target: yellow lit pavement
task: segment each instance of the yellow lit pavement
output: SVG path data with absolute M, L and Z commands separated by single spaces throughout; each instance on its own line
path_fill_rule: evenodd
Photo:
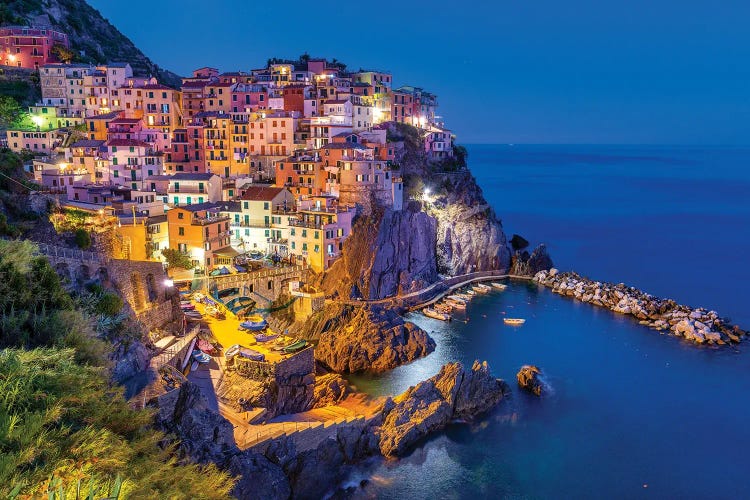
M 192 301 L 190 302 L 195 306 L 197 311 L 203 315 L 203 322 L 207 324 L 216 339 L 225 350 L 236 344 L 249 348 L 264 354 L 268 362 L 277 362 L 287 357 L 288 355 L 270 349 L 275 342 L 268 342 L 267 347 L 262 343 L 256 343 L 253 334 L 248 331 L 239 328 L 240 321 L 232 313 L 226 312 L 226 319 L 221 320 L 211 317 L 205 313 L 206 305 Z M 263 333 L 270 333 L 270 329 L 268 329 Z

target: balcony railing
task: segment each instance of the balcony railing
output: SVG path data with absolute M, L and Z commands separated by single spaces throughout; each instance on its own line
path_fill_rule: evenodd
M 216 216 L 214 217 L 204 217 L 206 218 L 198 217 L 194 217 L 191 221 L 191 225 L 197 225 L 202 226 L 219 222 L 225 221 L 229 221 L 229 216 Z

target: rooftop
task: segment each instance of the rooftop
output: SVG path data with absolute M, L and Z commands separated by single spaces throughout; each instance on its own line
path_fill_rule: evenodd
M 258 186 L 256 185 L 247 187 L 244 193 L 241 197 L 242 200 L 265 201 L 271 201 L 280 193 L 285 189 L 281 187 L 269 186 Z

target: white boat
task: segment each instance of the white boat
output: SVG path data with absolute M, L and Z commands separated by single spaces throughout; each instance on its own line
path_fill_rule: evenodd
M 449 300 L 451 300 L 455 302 L 459 302 L 465 304 L 470 300 L 466 297 L 456 294 L 454 295 L 450 295 L 446 297 Z
M 488 287 L 485 285 L 478 284 L 471 287 L 477 293 L 482 294 L 486 294 L 490 291 L 490 287 Z
M 507 285 L 500 283 L 496 282 L 492 282 L 491 285 L 495 288 L 502 291 L 503 289 L 504 291 L 507 287 Z
M 526 320 L 521 318 L 504 318 L 503 321 L 506 324 L 516 326 L 522 325 L 524 324 Z
M 465 310 L 466 308 L 466 303 L 462 301 L 454 300 L 446 297 L 445 302 L 446 304 L 455 309 L 461 310 Z
M 422 309 L 422 313 L 426 316 L 431 318 L 440 320 L 445 321 L 449 321 L 451 316 L 445 313 L 441 313 L 430 307 Z
M 476 293 L 473 289 L 469 288 L 470 289 L 466 289 L 463 293 L 467 295 L 472 296 L 476 295 Z

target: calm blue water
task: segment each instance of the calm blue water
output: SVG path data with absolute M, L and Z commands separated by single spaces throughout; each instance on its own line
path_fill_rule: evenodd
M 496 375 L 512 383 L 514 397 L 482 422 L 472 427 L 457 425 L 420 446 L 409 457 L 395 462 L 376 461 L 351 479 L 371 479 L 358 497 L 400 498 L 749 498 L 748 455 L 750 448 L 750 358 L 745 345 L 737 349 L 698 348 L 643 327 L 626 317 L 560 297 L 532 285 L 518 284 L 503 292 L 476 299 L 467 310 L 468 322 L 443 323 L 416 315 L 410 318 L 432 333 L 438 344 L 435 354 L 378 377 L 357 377 L 352 380 L 362 389 L 375 394 L 394 394 L 437 372 L 446 361 L 487 359 Z M 690 304 L 711 307 L 747 328 L 750 324 L 746 286 L 750 281 L 750 205 L 745 201 L 750 190 L 750 151 L 739 149 L 709 149 L 564 146 L 470 146 L 470 165 L 490 202 L 503 220 L 507 234 L 518 232 L 534 243 L 547 242 L 557 266 L 600 279 L 623 282 Z M 516 391 L 515 372 L 524 363 L 541 365 L 554 392 L 541 400 Z M 502 314 L 527 318 L 525 326 L 515 328 L 502 325 Z

